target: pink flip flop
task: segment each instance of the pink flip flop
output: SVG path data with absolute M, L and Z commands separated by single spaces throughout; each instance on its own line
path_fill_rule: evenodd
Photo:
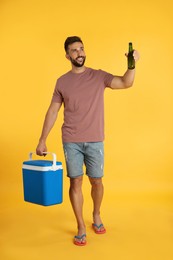
M 78 246 L 85 246 L 86 245 L 86 241 L 83 241 L 83 238 L 86 237 L 86 234 L 81 235 L 83 236 L 75 236 L 74 239 L 74 244 Z M 77 238 L 78 240 L 79 241 L 76 240 Z
M 95 231 L 96 234 L 103 234 L 106 233 L 106 229 L 104 228 L 103 224 L 100 224 L 100 225 L 94 224 L 93 222 L 92 226 L 94 231 Z M 99 230 L 100 228 L 103 227 L 103 229 L 102 230 Z M 95 227 L 97 227 L 95 228 Z M 97 228 L 97 229 L 96 228 Z

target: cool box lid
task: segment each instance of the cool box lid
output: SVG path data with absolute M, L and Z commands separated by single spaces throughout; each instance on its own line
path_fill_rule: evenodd
M 34 160 L 32 159 L 32 155 L 36 153 L 34 152 L 30 152 L 29 155 L 29 159 L 28 161 L 24 161 L 23 164 L 22 169 L 32 170 L 39 171 L 56 171 L 62 169 L 62 163 L 56 161 L 56 154 L 54 153 L 47 152 L 43 154 L 51 154 L 53 158 L 53 161 L 47 160 Z
M 62 169 L 62 163 L 57 161 L 55 166 L 52 161 L 42 160 L 30 160 L 32 161 L 27 161 L 23 162 L 22 169 L 37 171 L 56 171 Z
M 22 169 L 32 170 L 41 171 L 56 171 L 62 169 L 62 163 L 60 162 L 56 162 L 56 165 L 53 164 L 53 161 L 45 160 L 30 160 L 28 161 L 24 161 L 22 167 Z

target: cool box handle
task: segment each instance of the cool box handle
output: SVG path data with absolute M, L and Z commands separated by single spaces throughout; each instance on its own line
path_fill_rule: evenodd
M 44 152 L 44 154 L 51 154 L 53 158 L 53 165 L 52 166 L 53 168 L 56 167 L 56 154 L 54 153 L 48 152 Z M 35 152 L 30 152 L 29 155 L 29 160 L 32 160 L 32 155 L 37 153 Z

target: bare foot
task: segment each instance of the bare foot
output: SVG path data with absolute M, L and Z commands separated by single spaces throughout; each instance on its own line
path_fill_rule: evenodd
M 96 233 L 98 234 L 102 234 L 106 232 L 106 230 L 103 224 L 101 219 L 100 214 L 93 214 L 93 224 L 92 226 L 95 232 Z
M 78 229 L 78 233 L 77 234 L 74 238 L 74 244 L 79 246 L 83 246 L 86 245 L 86 228 L 84 227 L 82 227 Z

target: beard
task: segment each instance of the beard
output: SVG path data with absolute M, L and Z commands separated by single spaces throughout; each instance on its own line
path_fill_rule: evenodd
M 85 56 L 80 56 L 75 59 L 72 59 L 70 56 L 71 63 L 76 67 L 82 67 L 84 65 L 86 58 Z

